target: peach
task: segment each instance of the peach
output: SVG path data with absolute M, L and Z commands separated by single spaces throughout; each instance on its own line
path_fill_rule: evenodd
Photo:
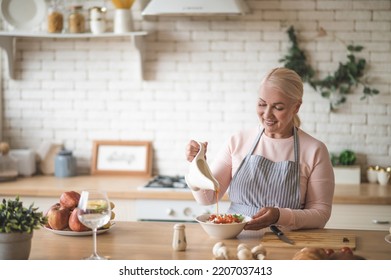
M 68 221 L 69 227 L 72 231 L 80 232 L 83 231 L 91 230 L 83 224 L 80 221 L 77 214 L 77 208 L 75 208 L 72 212 L 69 218 L 69 223 Z
M 78 192 L 74 191 L 69 191 L 62 193 L 60 197 L 60 203 L 63 208 L 67 208 L 71 210 L 72 210 L 77 207 L 78 203 L 79 203 L 80 195 Z
M 55 230 L 62 230 L 68 227 L 68 222 L 70 215 L 70 211 L 68 208 L 64 208 L 59 204 L 61 203 L 56 203 L 49 209 L 47 213 L 48 223 L 49 227 Z

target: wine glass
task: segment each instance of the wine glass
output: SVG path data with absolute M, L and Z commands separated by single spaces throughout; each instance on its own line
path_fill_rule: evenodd
M 77 212 L 78 210 L 78 217 L 81 223 L 88 227 L 92 229 L 93 233 L 93 252 L 90 256 L 84 259 L 91 260 L 103 260 L 108 259 L 97 254 L 97 229 L 102 226 L 108 223 L 110 219 L 111 215 L 110 203 L 106 192 L 97 190 L 86 190 L 82 191 L 79 202 Z

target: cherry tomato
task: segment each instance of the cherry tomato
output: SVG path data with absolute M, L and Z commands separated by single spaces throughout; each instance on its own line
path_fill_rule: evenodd
M 241 215 L 223 214 L 221 215 L 211 214 L 209 217 L 208 221 L 210 221 L 216 224 L 225 224 L 236 223 L 240 223 L 243 219 Z

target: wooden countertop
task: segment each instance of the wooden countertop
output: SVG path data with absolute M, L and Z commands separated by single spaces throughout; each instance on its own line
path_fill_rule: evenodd
M 164 222 L 117 222 L 110 230 L 97 236 L 98 254 L 114 260 L 170 260 L 174 259 L 187 260 L 206 260 L 213 259 L 212 249 L 214 244 L 219 241 L 208 236 L 203 230 L 199 224 L 186 223 L 185 228 L 187 243 L 187 251 L 177 252 L 172 250 L 173 227 L 174 223 Z M 42 228 L 34 231 L 30 260 L 77 260 L 89 256 L 92 252 L 92 236 L 64 236 L 53 233 L 48 230 Z M 319 232 L 332 235 L 337 234 L 354 234 L 356 238 L 356 249 L 354 253 L 370 260 L 391 260 L 391 244 L 387 243 L 384 238 L 388 233 L 384 231 L 345 230 L 327 229 L 319 230 L 303 230 L 302 233 Z M 236 238 L 224 241 L 227 247 L 234 251 L 239 243 L 244 243 L 251 247 L 260 244 L 262 240 L 262 231 L 255 232 L 245 231 Z M 278 247 L 274 248 L 264 245 L 267 251 L 267 258 L 272 260 L 291 259 L 299 249 Z
M 13 196 L 18 194 L 21 196 L 54 197 L 58 198 L 62 192 L 72 190 L 78 191 L 88 188 L 94 188 L 105 189 L 110 197 L 114 199 L 142 199 L 181 200 L 194 200 L 193 196 L 190 191 L 182 190 L 173 191 L 169 190 L 140 190 L 140 187 L 146 184 L 151 178 L 140 177 L 118 176 L 91 176 L 88 175 L 65 178 L 59 178 L 52 176 L 37 176 L 22 178 L 9 182 L 4 182 L 0 183 L 0 196 Z M 338 204 L 361 204 L 384 205 L 391 205 L 391 185 L 383 186 L 376 184 L 363 183 L 359 185 L 336 185 L 333 203 Z
M 378 184 L 372 183 L 363 183 L 359 185 L 336 185 L 334 195 L 333 203 L 338 204 L 361 204 L 384 205 L 391 205 L 391 185 L 382 186 Z
M 36 176 L 23 178 L 19 178 L 15 181 L 6 182 L 0 183 L 0 195 L 7 196 L 19 194 L 21 196 L 54 197 L 59 197 L 63 192 L 72 190 L 76 191 L 80 191 L 84 189 L 91 188 L 104 189 L 110 198 L 115 199 L 140 199 L 185 200 L 194 199 L 192 193 L 189 191 L 177 190 L 179 191 L 157 190 L 140 190 L 139 188 L 147 184 L 151 178 L 145 177 L 123 176 L 87 176 L 79 176 L 63 178 L 59 178 L 52 176 Z

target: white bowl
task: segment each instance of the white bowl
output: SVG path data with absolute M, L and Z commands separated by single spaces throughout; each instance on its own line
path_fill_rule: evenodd
M 196 221 L 201 225 L 204 230 L 210 237 L 218 239 L 231 239 L 236 237 L 243 229 L 246 223 L 251 220 L 251 218 L 246 216 L 244 218 L 242 222 L 241 223 L 223 224 L 216 224 L 208 222 L 207 222 L 210 215 L 211 214 L 204 214 L 197 217 L 196 216 Z

